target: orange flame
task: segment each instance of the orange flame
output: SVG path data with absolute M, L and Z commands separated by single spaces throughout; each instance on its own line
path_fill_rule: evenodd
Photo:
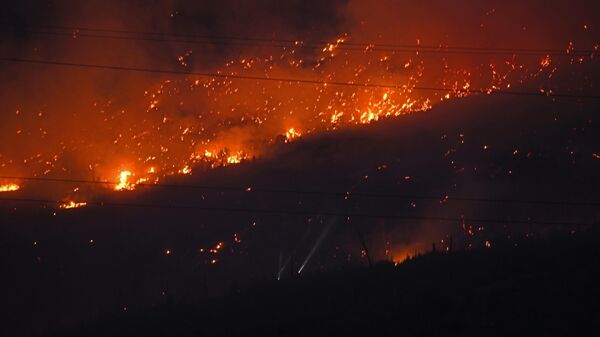
M 124 170 L 126 171 L 121 171 L 118 177 L 119 179 L 119 183 L 115 185 L 114 190 L 119 191 L 127 190 L 131 190 L 135 189 L 135 184 L 133 184 L 128 181 L 129 177 L 133 175 L 130 171 Z
M 64 209 L 70 209 L 79 208 L 83 207 L 87 205 L 87 202 L 81 202 L 69 201 L 59 205 L 59 208 Z
M 16 184 L 12 183 L 8 183 L 10 184 L 0 185 L 0 192 L 11 192 L 18 191 L 20 188 L 20 186 Z

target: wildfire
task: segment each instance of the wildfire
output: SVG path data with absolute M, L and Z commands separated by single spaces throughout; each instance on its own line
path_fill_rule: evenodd
M 419 54 L 411 55 L 384 53 L 371 46 L 358 53 L 351 53 L 345 44 L 350 36 L 345 34 L 324 44 L 311 56 L 299 52 L 303 44 L 298 42 L 273 54 L 234 57 L 215 72 L 233 76 L 227 79 L 221 76 L 205 78 L 192 75 L 164 80 L 141 88 L 144 94 L 119 107 L 111 100 L 94 103 L 92 116 L 102 116 L 100 120 L 85 120 L 87 124 L 99 125 L 98 135 L 116 135 L 102 141 L 66 133 L 59 143 L 62 150 L 44 153 L 38 149 L 19 158 L 0 157 L 0 167 L 13 170 L 26 169 L 30 176 L 79 171 L 72 163 L 86 162 L 86 169 L 103 179 L 113 180 L 114 170 L 121 162 L 108 162 L 102 154 L 114 152 L 128 164 L 127 169 L 118 173 L 116 185 L 110 186 L 116 191 L 133 190 L 138 183 L 155 183 L 169 175 L 188 175 L 199 166 L 215 168 L 242 163 L 249 158 L 259 157 L 274 138 L 283 135 L 287 144 L 300 137 L 356 125 L 374 123 L 385 119 L 428 110 L 440 102 L 469 96 L 476 92 L 489 94 L 516 85 L 521 86 L 537 77 L 553 75 L 561 64 L 561 58 L 543 55 L 529 59 L 527 65 L 515 56 L 494 58 L 485 63 L 492 70 L 489 74 L 462 62 L 435 59 L 433 63 Z M 234 78 L 246 76 L 270 78 L 283 77 L 309 79 L 311 83 L 297 83 L 293 81 L 250 81 Z M 196 54 L 189 50 L 177 59 L 183 67 L 189 66 Z M 17 191 L 18 184 L 0 185 L 0 192 Z M 82 160 L 68 162 L 66 154 L 74 151 Z M 50 126 L 40 123 L 40 144 Z M 132 111 L 152 110 L 152 114 L 142 117 Z M 44 124 L 45 113 L 38 112 L 39 122 Z M 20 135 L 27 132 L 20 126 L 13 131 Z M 435 86 L 443 90 L 417 90 Z M 24 137 L 22 143 L 14 146 L 28 148 Z M 17 110 L 15 118 L 22 118 L 23 111 Z M 282 133 L 282 124 L 288 129 Z M 551 95 L 550 87 L 546 92 Z
M 8 183 L 10 184 L 0 185 L 0 192 L 11 192 L 18 191 L 20 188 L 20 186 L 16 184 L 12 183 Z
M 119 183 L 115 185 L 114 190 L 119 191 L 128 190 L 132 190 L 135 188 L 135 184 L 130 183 L 128 180 L 131 175 L 132 177 L 132 173 L 129 171 L 121 171 L 118 177 L 119 179 Z
M 232 155 L 231 155 L 227 157 L 227 163 L 230 164 L 239 164 L 244 158 L 242 154 L 240 153 Z
M 416 256 L 421 253 L 426 251 L 426 247 L 419 243 L 412 243 L 414 244 L 403 246 L 399 246 L 393 247 L 387 252 L 386 250 L 386 255 L 390 255 L 394 264 L 398 265 Z
M 551 65 L 552 61 L 550 57 L 550 55 L 545 55 L 540 62 L 540 66 L 543 68 L 546 68 Z
M 375 113 L 369 109 L 368 111 L 364 112 L 363 113 L 360 117 L 360 123 L 363 124 L 367 124 L 372 122 L 373 121 L 378 121 L 379 119 L 379 115 L 376 113 Z
M 188 165 L 184 166 L 181 170 L 180 168 L 179 173 L 184 175 L 188 175 L 192 173 L 192 170 L 190 166 Z
M 293 141 L 294 139 L 302 136 L 302 134 L 294 128 L 293 127 L 286 131 L 286 138 L 285 142 L 287 143 Z
M 223 242 L 218 242 L 215 246 L 215 247 L 209 250 L 210 253 L 215 254 L 216 254 L 223 248 L 224 244 Z
M 66 202 L 59 205 L 59 208 L 64 209 L 70 209 L 79 208 L 83 207 L 87 205 L 87 202 L 82 202 L 68 201 L 70 202 Z
M 211 168 L 215 168 L 225 166 L 237 164 L 248 158 L 248 155 L 242 151 L 232 151 L 226 148 L 218 150 L 210 150 L 206 149 L 200 152 L 196 152 L 190 156 L 191 163 L 178 170 L 179 175 L 189 174 L 188 175 L 192 173 L 193 165 L 202 162 L 209 163 Z

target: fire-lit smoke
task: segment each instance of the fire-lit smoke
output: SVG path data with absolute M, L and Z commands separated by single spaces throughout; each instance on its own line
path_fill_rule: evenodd
M 299 137 L 431 109 L 443 101 L 468 96 L 477 90 L 484 94 L 515 90 L 552 94 L 568 87 L 554 80 L 562 69 L 594 60 L 596 53 L 580 54 L 575 51 L 598 49 L 586 22 L 562 21 L 571 26 L 556 29 L 531 5 L 474 2 L 469 6 L 440 1 L 424 4 L 383 1 L 374 6 L 369 1 L 318 1 L 314 2 L 293 1 L 276 10 L 272 0 L 243 5 L 231 0 L 219 5 L 204 5 L 189 1 L 169 1 L 148 6 L 130 2 L 112 5 L 92 1 L 63 7 L 59 1 L 49 8 L 57 21 L 13 22 L 28 27 L 15 31 L 1 48 L 5 55 L 49 60 L 190 72 L 189 75 L 104 70 L 82 67 L 54 67 L 30 64 L 3 64 L 1 108 L 4 112 L 0 129 L 0 174 L 25 177 L 42 176 L 113 181 L 111 188 L 118 191 L 131 190 L 139 183 L 156 183 L 166 176 L 190 174 L 194 171 L 239 163 L 263 156 L 274 143 L 296 141 Z M 209 43 L 91 38 L 85 27 L 214 36 Z M 548 45 L 565 51 L 558 55 L 554 51 L 527 52 L 451 49 L 455 47 L 482 46 L 492 48 L 504 45 L 513 48 L 548 49 Z M 83 29 L 66 29 L 71 36 L 36 35 L 36 27 L 50 26 L 66 22 Z M 250 39 L 232 40 L 223 36 L 258 36 L 290 42 L 267 43 Z M 426 20 L 435 11 L 446 11 L 447 19 Z M 520 13 L 512 25 L 499 24 L 504 17 Z M 34 11 L 38 6 L 24 6 L 20 12 Z M 217 76 L 197 76 L 194 72 L 212 73 Z

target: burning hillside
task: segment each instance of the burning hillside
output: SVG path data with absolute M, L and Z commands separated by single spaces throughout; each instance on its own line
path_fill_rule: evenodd
M 240 163 L 263 155 L 274 143 L 294 141 L 301 137 L 431 109 L 441 102 L 478 94 L 507 94 L 557 97 L 584 95 L 589 91 L 584 83 L 572 79 L 574 87 L 565 84 L 565 79 L 578 72 L 577 68 L 596 61 L 599 45 L 588 41 L 576 48 L 572 40 L 561 41 L 561 49 L 477 48 L 450 45 L 446 39 L 414 39 L 402 45 L 379 43 L 380 37 L 354 37 L 353 31 L 344 32 L 327 42 L 274 38 L 262 40 L 231 37 L 225 42 L 237 50 L 220 66 L 207 68 L 199 65 L 203 60 L 204 47 L 218 42 L 190 34 L 155 35 L 151 32 L 137 32 L 80 27 L 18 26 L 9 29 L 30 33 L 33 53 L 25 58 L 4 58 L 16 64 L 12 72 L 21 78 L 32 79 L 41 72 L 47 75 L 64 72 L 60 79 L 46 83 L 45 95 L 33 95 L 36 99 L 29 101 L 19 94 L 3 103 L 4 109 L 14 112 L 5 118 L 2 134 L 12 140 L 5 141 L 0 160 L 0 173 L 8 183 L 21 185 L 26 191 L 28 182 L 10 177 L 44 177 L 108 182 L 103 187 L 119 191 L 132 190 L 138 184 L 157 184 L 166 176 L 191 174 L 195 171 Z M 138 44 L 154 38 L 155 47 L 165 44 L 182 52 L 170 59 L 176 67 L 146 67 L 109 55 L 103 59 L 98 51 L 98 43 L 133 44 L 127 51 L 143 52 Z M 73 50 L 68 56 L 45 59 L 44 55 L 55 54 L 43 41 L 50 37 Z M 97 92 L 93 90 L 97 82 L 112 77 L 131 78 Z M 89 186 L 75 184 L 63 192 L 53 191 L 52 196 L 62 198 L 71 194 L 74 188 L 89 197 Z M 30 90 L 40 91 L 39 84 L 29 83 Z M 357 36 L 364 35 L 364 29 L 355 28 Z M 586 42 L 587 27 L 579 38 Z M 36 187 L 37 196 L 44 194 Z
M 47 329 L 73 326 L 105 314 L 124 315 L 179 301 L 200 301 L 267 280 L 305 280 L 324 271 L 371 266 L 383 261 L 401 265 L 421 254 L 450 259 L 476 251 L 493 254 L 500 249 L 508 251 L 559 232 L 565 237 L 585 236 L 598 219 L 600 147 L 597 131 L 600 5 L 583 1 L 434 1 L 420 2 L 349 0 L 166 1 L 46 0 L 6 3 L 0 13 L 0 189 L 0 257 L 6 275 L 8 335 L 43 334 Z

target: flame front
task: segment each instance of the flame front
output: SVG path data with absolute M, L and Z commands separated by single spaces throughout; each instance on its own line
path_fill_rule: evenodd
M 69 201 L 59 205 L 59 208 L 62 209 L 70 209 L 79 208 L 83 207 L 87 205 L 87 202 L 81 202 Z
M 114 190 L 118 191 L 129 190 L 134 190 L 136 185 L 129 182 L 129 176 L 130 178 L 133 174 L 129 171 L 121 171 L 118 177 L 119 179 L 119 183 L 115 185 Z
M 14 183 L 10 183 L 8 184 L 0 185 L 0 192 L 11 192 L 18 191 L 20 188 L 20 186 Z
M 487 94 L 532 83 L 550 81 L 556 73 L 561 61 L 546 55 L 524 60 L 515 56 L 490 56 L 488 63 L 473 65 L 463 60 L 464 56 L 435 56 L 433 63 L 419 52 L 405 53 L 367 48 L 361 52 L 345 49 L 349 36 L 345 34 L 317 50 L 316 55 L 303 54 L 301 41 L 282 48 L 281 53 L 240 57 L 227 62 L 215 72 L 220 76 L 206 77 L 192 75 L 143 84 L 145 90 L 141 97 L 129 92 L 124 104 L 118 104 L 111 99 L 95 101 L 83 124 L 94 125 L 95 132 L 78 131 L 74 127 L 49 139 L 50 120 L 45 124 L 46 113 L 39 112 L 27 131 L 20 126 L 16 131 L 16 146 L 23 158 L 0 157 L 2 172 L 20 172 L 24 176 L 64 176 L 64 172 L 87 172 L 101 180 L 113 180 L 115 168 L 128 167 L 118 173 L 115 191 L 133 190 L 138 183 L 155 183 L 166 176 L 191 174 L 193 170 L 239 164 L 247 160 L 260 157 L 281 136 L 287 144 L 305 136 L 428 110 L 444 101 L 466 97 L 476 92 Z M 234 76 L 266 79 L 283 78 L 316 79 L 310 83 L 287 81 L 241 79 Z M 177 61 L 190 68 L 189 60 L 196 54 L 186 50 L 183 58 Z M 0 192 L 15 191 L 18 185 L 0 186 Z M 419 86 L 443 88 L 439 90 L 419 90 Z M 18 121 L 25 113 L 18 109 L 14 117 Z M 31 142 L 36 133 L 40 129 L 39 142 Z M 536 88 L 549 96 L 552 89 Z M 569 47 L 569 57 L 577 57 Z M 73 173 L 73 178 L 81 177 L 81 173 Z

